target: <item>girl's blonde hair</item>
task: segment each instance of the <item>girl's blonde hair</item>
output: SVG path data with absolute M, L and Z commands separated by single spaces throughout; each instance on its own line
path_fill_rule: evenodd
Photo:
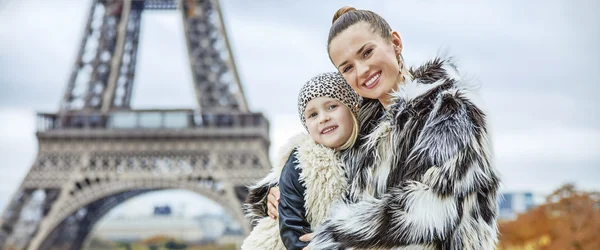
M 356 117 L 355 113 L 348 109 L 352 117 L 353 125 L 353 127 L 351 135 L 347 141 L 341 146 L 336 149 L 339 150 L 344 150 L 352 147 L 355 143 L 358 138 L 359 130 L 359 126 L 358 121 Z

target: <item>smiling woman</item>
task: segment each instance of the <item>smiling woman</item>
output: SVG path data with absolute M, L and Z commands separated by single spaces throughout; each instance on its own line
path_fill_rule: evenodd
M 392 31 L 386 21 L 369 11 L 358 12 L 353 15 L 345 15 L 341 22 L 336 22 L 344 13 L 355 9 L 350 7 L 346 7 L 339 10 L 334 17 L 334 24 L 329 34 L 328 43 L 329 56 L 332 62 L 350 85 L 358 94 L 366 98 L 379 100 L 383 105 L 387 105 L 390 100 L 389 91 L 396 87 L 397 83 L 405 80 L 405 77 L 410 75 L 401 57 L 402 47 L 402 42 L 398 32 Z
M 408 69 L 401 54 L 402 42 L 398 32 L 392 30 L 383 18 L 371 11 L 344 7 L 335 14 L 328 41 L 328 50 L 331 61 L 351 87 L 366 100 L 359 112 L 360 140 L 352 147 L 342 153 L 350 181 L 347 202 L 331 209 L 330 219 L 315 229 L 314 237 L 308 247 L 312 249 L 378 248 L 411 247 L 418 249 L 493 249 L 497 238 L 496 212 L 499 178 L 493 162 L 485 115 L 476 100 L 472 85 L 461 78 L 452 59 L 448 57 L 438 57 L 414 69 Z

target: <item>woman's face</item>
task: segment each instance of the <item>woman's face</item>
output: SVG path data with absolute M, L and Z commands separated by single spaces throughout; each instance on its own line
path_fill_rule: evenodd
M 349 27 L 334 38 L 330 43 L 329 54 L 332 61 L 335 66 L 354 90 L 360 95 L 366 98 L 377 99 L 383 104 L 387 104 L 389 96 L 388 94 L 400 81 L 400 67 L 398 60 L 402 45 L 400 38 L 397 32 L 392 32 L 391 39 L 382 38 L 378 33 L 374 32 L 370 24 L 363 22 L 359 22 Z
M 304 116 L 309 133 L 312 139 L 317 143 L 330 148 L 338 148 L 346 143 L 352 135 L 353 127 L 353 121 L 350 109 L 335 99 L 327 97 L 317 97 L 308 102 L 304 114 Z

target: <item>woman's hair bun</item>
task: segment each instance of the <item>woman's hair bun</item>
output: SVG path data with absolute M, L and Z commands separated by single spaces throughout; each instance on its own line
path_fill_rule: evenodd
M 332 24 L 335 23 L 336 20 L 344 14 L 350 11 L 356 10 L 356 8 L 348 6 L 345 6 L 337 10 L 333 17 Z

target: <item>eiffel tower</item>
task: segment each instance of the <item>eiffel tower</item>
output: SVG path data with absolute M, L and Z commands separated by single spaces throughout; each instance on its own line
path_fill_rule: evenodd
M 113 208 L 132 197 L 157 190 L 180 189 L 193 191 L 220 204 L 248 235 L 251 226 L 244 217 L 241 205 L 248 192 L 246 186 L 265 175 L 270 168 L 268 152 L 269 142 L 269 123 L 262 114 L 249 112 L 230 50 L 218 0 L 93 0 L 77 58 L 58 112 L 54 114 L 37 114 L 38 153 L 33 165 L 0 218 L 0 249 L 83 249 L 90 240 L 89 235 L 96 223 Z M 134 110 L 130 108 L 142 12 L 153 10 L 181 10 L 197 104 L 197 109 Z

